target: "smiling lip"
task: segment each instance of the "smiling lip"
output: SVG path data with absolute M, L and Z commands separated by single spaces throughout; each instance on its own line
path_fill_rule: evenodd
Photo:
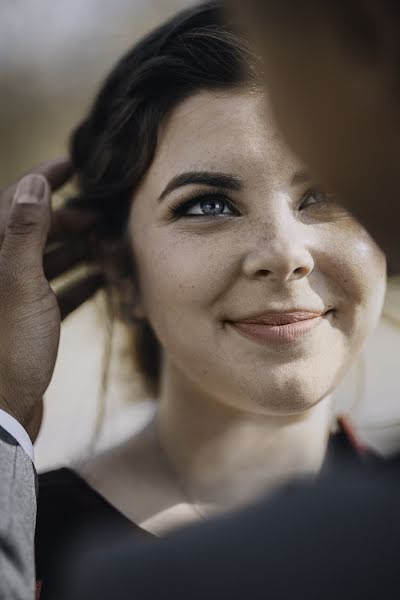
M 321 323 L 324 313 L 320 312 L 296 311 L 290 312 L 270 313 L 247 319 L 238 321 L 231 321 L 230 324 L 241 334 L 248 338 L 264 343 L 290 343 L 304 336 Z

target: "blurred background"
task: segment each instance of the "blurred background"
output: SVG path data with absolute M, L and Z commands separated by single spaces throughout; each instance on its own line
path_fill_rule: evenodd
M 0 128 L 1 136 L 0 159 L 0 187 L 4 186 L 35 164 L 66 153 L 69 134 L 84 114 L 100 83 L 118 57 L 140 37 L 175 11 L 189 4 L 189 0 L 71 0 L 61 3 L 50 0 L 0 0 Z M 56 371 L 46 397 L 44 423 L 35 449 L 37 466 L 41 470 L 71 462 L 101 447 L 109 446 L 134 433 L 151 415 L 153 406 L 146 398 L 128 363 L 122 360 L 123 333 L 117 329 L 114 334 L 108 391 L 104 396 L 101 386 L 107 333 L 104 300 L 100 292 L 94 300 L 83 306 L 64 322 Z M 400 280 L 391 280 L 389 284 L 384 312 L 378 330 L 336 394 L 335 411 L 350 413 L 361 437 L 384 454 L 400 449 L 400 381 L 396 351 L 400 345 Z

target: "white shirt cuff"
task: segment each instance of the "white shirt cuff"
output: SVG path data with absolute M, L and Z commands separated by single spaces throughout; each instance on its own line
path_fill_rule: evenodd
M 17 420 L 4 410 L 0 409 L 0 426 L 12 436 L 16 440 L 33 462 L 34 462 L 34 454 L 33 445 L 29 436 L 27 432 L 21 424 Z

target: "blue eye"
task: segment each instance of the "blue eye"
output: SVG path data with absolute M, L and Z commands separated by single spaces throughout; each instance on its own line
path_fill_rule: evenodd
M 316 205 L 320 205 L 326 203 L 332 202 L 333 198 L 332 196 L 324 193 L 318 190 L 311 190 L 306 193 L 303 197 L 301 204 L 300 209 L 306 208 L 310 206 Z
M 186 210 L 186 215 L 201 215 L 215 217 L 224 214 L 232 214 L 232 212 L 228 207 L 226 202 L 218 197 L 210 197 L 194 204 Z
M 228 200 L 222 195 L 218 193 L 203 193 L 186 200 L 177 205 L 170 208 L 173 214 L 178 217 L 208 217 L 213 218 L 221 216 L 238 214 L 233 208 Z

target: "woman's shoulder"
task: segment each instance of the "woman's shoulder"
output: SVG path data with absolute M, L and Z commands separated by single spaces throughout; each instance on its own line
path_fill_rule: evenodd
M 39 490 L 36 531 L 35 538 L 36 566 L 38 580 L 45 580 L 68 561 L 68 556 L 73 556 L 79 548 L 89 544 L 109 543 L 111 538 L 119 539 L 133 535 L 146 536 L 145 531 L 133 523 L 115 508 L 72 469 L 62 468 L 39 475 Z
M 109 448 L 82 461 L 77 466 L 78 473 L 104 498 L 105 498 L 124 515 L 134 522 L 148 525 L 148 519 L 168 505 L 181 501 L 181 497 L 177 495 L 176 488 L 161 463 L 158 449 L 154 442 L 153 426 L 149 425 L 132 437 L 124 441 L 117 446 Z
M 99 519 L 106 520 L 124 527 L 135 526 L 117 510 L 75 471 L 69 468 L 59 468 L 39 475 L 39 493 L 37 523 L 37 527 L 40 531 L 54 526 L 66 528 L 76 522 L 88 523 Z

